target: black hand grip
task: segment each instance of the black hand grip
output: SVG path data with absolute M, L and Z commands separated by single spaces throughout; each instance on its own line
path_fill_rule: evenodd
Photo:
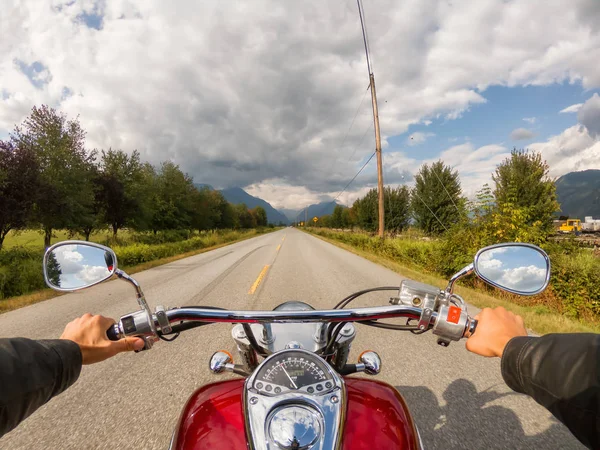
M 114 323 L 116 324 L 111 325 L 107 331 L 106 333 L 109 340 L 113 341 L 117 341 L 120 339 L 119 336 L 119 331 L 118 324 Z

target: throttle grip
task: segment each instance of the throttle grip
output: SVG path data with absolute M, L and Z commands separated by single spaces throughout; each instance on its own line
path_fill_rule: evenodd
M 470 317 L 465 330 L 464 337 L 467 338 L 471 337 L 475 332 L 478 324 L 478 320 Z
M 113 326 L 112 324 L 106 332 L 108 339 L 112 341 L 117 341 L 120 339 L 119 336 L 120 333 L 119 328 L 117 323 L 113 324 Z

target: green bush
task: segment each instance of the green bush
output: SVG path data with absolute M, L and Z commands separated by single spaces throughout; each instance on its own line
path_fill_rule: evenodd
M 14 248 L 0 252 L 0 299 L 18 295 L 23 293 L 41 289 L 45 287 L 41 264 L 43 253 L 38 250 L 32 250 L 21 247 Z

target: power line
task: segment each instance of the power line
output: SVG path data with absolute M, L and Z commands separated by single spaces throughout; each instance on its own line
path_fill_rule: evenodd
M 444 184 L 439 177 L 433 167 L 432 166 L 432 171 L 435 175 L 438 180 L 442 186 L 444 190 L 450 199 L 452 203 L 456 209 L 459 214 L 461 214 L 461 212 L 460 210 L 454 201 L 452 197 L 449 193 Z
M 331 203 L 335 202 L 339 197 L 350 185 L 358 176 L 364 169 L 375 155 L 376 153 L 377 152 L 373 152 L 371 156 L 369 158 L 357 173 L 344 188 L 334 199 Z
M 421 201 L 427 208 L 431 213 L 438 221 L 447 232 L 448 230 L 448 229 L 444 224 L 438 217 L 431 209 L 424 200 L 420 197 L 416 191 L 416 187 L 414 190 L 413 188 L 413 192 Z
M 360 103 L 356 111 L 349 128 L 348 129 L 342 141 L 342 143 L 339 147 L 339 149 L 343 149 L 343 147 L 345 143 L 349 133 L 353 126 L 359 111 L 362 106 L 364 99 L 366 96 L 366 94 L 369 90 L 370 86 L 368 86 L 364 93 Z M 334 159 L 329 171 L 331 171 L 339 158 L 339 156 Z
M 369 158 L 354 176 L 337 195 L 331 202 L 329 202 L 322 207 L 319 214 L 325 210 L 330 204 L 335 203 L 337 199 L 341 196 L 342 193 L 346 191 L 346 190 L 358 176 L 362 172 L 372 159 L 375 156 L 376 152 L 373 152 Z
M 370 45 L 367 31 L 366 26 L 366 20 L 363 6 L 360 0 L 357 0 L 358 7 L 360 20 L 363 33 L 363 39 L 364 43 L 368 70 L 370 76 L 373 72 L 372 63 L 370 56 Z

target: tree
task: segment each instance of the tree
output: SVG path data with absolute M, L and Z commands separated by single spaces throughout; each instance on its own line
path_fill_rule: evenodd
M 343 217 L 343 212 L 344 208 L 340 205 L 336 205 L 332 214 L 331 219 L 331 227 L 334 228 L 344 228 Z
M 55 252 L 53 250 L 48 256 L 46 270 L 48 278 L 52 285 L 57 287 L 61 287 L 61 280 L 62 272 L 61 267 L 56 258 Z
M 239 227 L 244 229 L 255 228 L 256 226 L 256 222 L 254 218 L 248 209 L 246 205 L 242 203 L 243 204 L 238 204 L 234 206 L 235 211 L 236 210 L 239 221 Z
M 192 228 L 193 228 L 199 231 L 218 228 L 221 220 L 222 214 L 220 206 L 220 198 L 221 194 L 217 191 L 213 191 L 206 187 L 195 190 L 192 194 L 193 211 L 192 214 Z
M 134 223 L 135 218 L 142 214 L 142 204 L 144 196 L 144 182 L 143 167 L 140 159 L 139 152 L 135 151 L 130 155 L 121 150 L 110 150 L 101 152 L 98 177 L 99 191 L 97 197 L 101 206 L 102 216 L 102 221 L 110 225 L 113 232 L 113 238 L 116 238 L 119 229 Z
M 365 196 L 355 201 L 352 208 L 355 212 L 357 225 L 361 228 L 368 231 L 375 231 L 378 227 L 378 194 L 377 189 L 371 189 Z
M 352 228 L 353 224 L 353 219 L 350 208 L 344 208 L 342 212 L 342 221 L 344 228 Z
M 410 191 L 407 186 L 403 186 L 394 188 L 387 186 L 384 191 L 385 225 L 385 230 L 396 233 L 403 231 L 408 226 L 410 217 Z
M 527 218 L 525 223 L 529 225 L 539 221 L 544 229 L 549 232 L 552 228 L 552 220 L 555 213 L 561 209 L 557 201 L 555 182 L 549 176 L 549 166 L 542 158 L 541 153 L 513 149 L 511 156 L 503 161 L 497 168 L 492 177 L 495 184 L 494 196 L 499 206 L 509 203 L 514 208 L 525 208 Z
M 44 243 L 47 248 L 50 244 L 53 230 L 62 228 L 73 229 L 88 219 L 92 211 L 91 206 L 94 200 L 92 185 L 89 176 L 89 167 L 94 161 L 95 155 L 87 153 L 84 147 L 85 134 L 77 119 L 68 121 L 66 116 L 43 104 L 40 108 L 34 107 L 30 115 L 21 126 L 16 126 L 11 138 L 19 148 L 27 148 L 34 152 L 39 168 L 40 180 L 35 211 L 35 219 L 41 226 L 44 236 Z
M 18 148 L 10 142 L 0 141 L 0 250 L 2 249 L 3 241 L 10 230 L 25 227 L 31 219 L 34 205 L 39 186 L 38 165 L 34 154 L 29 148 Z
M 182 172 L 177 165 L 169 161 L 162 163 L 156 178 L 153 189 L 154 190 L 153 197 L 154 207 L 152 218 L 150 222 L 150 227 L 155 233 L 160 230 L 177 229 L 188 229 L 192 223 L 192 192 L 197 189 L 193 186 L 192 178 Z
M 266 211 L 263 207 L 259 206 L 258 206 L 251 210 L 251 213 L 255 220 L 256 224 L 256 226 L 266 226 L 268 225 L 268 221 Z
M 462 194 L 458 172 L 447 166 L 440 160 L 429 165 L 424 163 L 415 177 L 415 186 L 411 194 L 411 209 L 418 226 L 427 233 L 438 234 L 448 229 L 454 224 L 458 222 L 465 213 L 465 201 L 461 195 Z

